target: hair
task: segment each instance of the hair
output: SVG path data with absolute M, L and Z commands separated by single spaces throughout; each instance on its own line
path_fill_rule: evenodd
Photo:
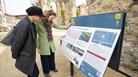
M 48 19 L 49 17 L 53 15 L 56 16 L 56 13 L 51 10 L 47 11 L 47 10 L 43 12 L 45 13 L 43 13 L 45 17 L 42 18 L 43 25 L 44 25 L 47 31 L 50 26 L 51 28 L 51 24 L 53 23 L 53 21 L 49 22 Z
M 44 11 L 44 15 L 46 18 L 50 18 L 48 17 L 52 15 L 56 16 L 56 13 L 52 10 L 46 11 L 48 10 Z
M 45 13 L 43 13 L 45 17 L 42 18 L 42 20 L 45 26 L 48 26 L 45 24 L 50 23 L 52 23 L 52 21 L 50 22 L 48 22 L 48 18 L 52 15 L 56 16 L 56 13 L 51 10 L 47 11 L 46 9 L 44 12 Z

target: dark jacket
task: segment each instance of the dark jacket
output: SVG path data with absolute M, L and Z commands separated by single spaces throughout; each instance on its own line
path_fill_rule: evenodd
M 13 43 L 11 46 L 12 53 L 12 57 L 16 59 L 16 63 L 15 64 L 16 68 L 23 72 L 24 73 L 30 75 L 32 75 L 33 69 L 34 63 L 35 65 L 36 53 L 36 33 L 35 26 L 33 25 L 27 15 L 26 17 L 21 20 L 17 25 L 15 28 L 16 28 L 16 31 L 14 36 Z

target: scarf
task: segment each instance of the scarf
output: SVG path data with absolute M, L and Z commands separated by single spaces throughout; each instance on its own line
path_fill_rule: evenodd
M 53 41 L 52 29 L 51 24 L 52 23 L 47 23 L 47 28 L 46 28 L 48 39 L 48 41 Z
M 45 28 L 47 33 L 48 39 L 48 41 L 53 41 L 52 28 L 51 26 L 52 22 L 48 22 L 48 20 L 46 19 L 43 20 L 44 25 L 43 25 Z

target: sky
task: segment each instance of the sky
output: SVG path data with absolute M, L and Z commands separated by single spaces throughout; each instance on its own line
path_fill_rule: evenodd
M 2 3 L 2 9 L 3 13 L 5 13 L 11 15 L 25 15 L 26 14 L 25 10 L 29 7 L 32 6 L 32 0 L 3 0 Z

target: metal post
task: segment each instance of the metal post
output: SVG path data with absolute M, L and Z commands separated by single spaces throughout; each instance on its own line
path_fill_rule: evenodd
M 70 75 L 73 77 L 74 75 L 74 68 L 73 63 L 70 62 Z

